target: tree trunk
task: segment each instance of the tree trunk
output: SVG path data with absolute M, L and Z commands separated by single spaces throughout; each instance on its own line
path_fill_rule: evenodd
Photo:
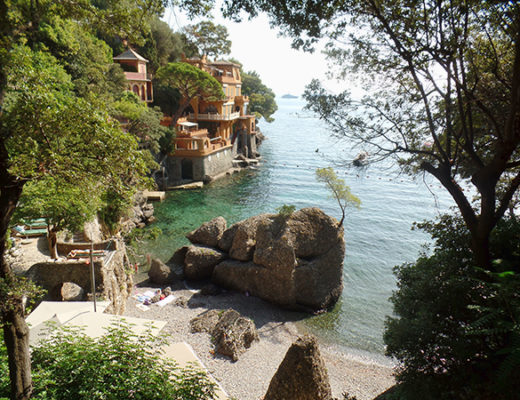
M 0 291 L 0 309 L 1 323 L 4 333 L 4 341 L 7 348 L 11 387 L 11 400 L 22 400 L 29 399 L 32 394 L 31 363 L 29 348 L 29 331 L 25 319 L 22 295 L 13 295 L 12 292 L 16 293 L 16 281 L 10 267 L 5 260 L 6 241 L 10 220 L 21 195 L 25 181 L 16 178 L 8 173 L 8 155 L 3 140 L 0 139 L 0 279 L 6 282 L 5 291 Z
M 489 270 L 491 267 L 490 240 L 490 232 L 486 233 L 480 231 L 484 231 L 481 226 L 478 226 L 475 232 L 472 232 L 472 243 L 473 257 L 476 265 L 482 268 Z
M 29 349 L 29 329 L 24 318 L 24 310 L 22 298 L 11 299 L 10 305 L 10 309 L 2 312 L 4 340 L 8 353 L 8 362 L 10 375 L 11 389 L 10 400 L 21 400 L 30 399 L 32 394 L 31 359 Z
M 188 97 L 185 101 L 181 102 L 181 103 L 176 111 L 173 116 L 170 125 L 171 128 L 175 128 L 178 120 L 182 115 L 185 110 L 190 104 L 193 97 Z
M 57 235 L 55 231 L 51 229 L 51 230 L 48 231 L 48 245 L 49 249 L 50 257 L 55 260 L 58 258 L 57 245 Z

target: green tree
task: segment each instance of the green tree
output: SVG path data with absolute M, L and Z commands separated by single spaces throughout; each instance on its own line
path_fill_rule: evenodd
M 179 91 L 181 98 L 177 109 L 172 117 L 172 126 L 175 126 L 177 120 L 181 116 L 192 100 L 197 99 L 209 101 L 223 99 L 224 95 L 221 84 L 213 77 L 206 72 L 196 67 L 186 63 L 179 62 L 177 63 L 170 63 L 165 66 L 160 68 L 157 73 L 157 79 L 162 85 Z
M 275 99 L 275 93 L 262 82 L 259 75 L 256 71 L 251 71 L 246 73 L 244 72 L 241 73 L 242 83 L 242 94 L 249 97 L 250 100 L 249 111 L 257 116 L 257 118 L 263 117 L 268 123 L 275 120 L 271 117 L 278 109 Z
M 103 337 L 95 339 L 86 336 L 80 328 L 53 328 L 51 339 L 45 340 L 33 349 L 34 398 L 61 400 L 80 399 L 91 400 L 99 399 L 124 400 L 131 398 L 153 400 L 203 400 L 215 398 L 215 384 L 210 382 L 204 371 L 191 366 L 181 368 L 171 359 L 163 357 L 164 353 L 159 347 L 165 344 L 164 339 L 151 335 L 148 331 L 137 336 L 125 322 L 109 328 Z M 0 397 L 8 395 L 9 390 L 7 375 L 0 375 Z M 0 344 L 0 372 L 7 369 L 7 352 Z
M 160 12 L 163 8 L 163 1 L 138 2 L 106 0 L 102 2 L 42 0 L 38 1 L 0 1 L 0 236 L 0 309 L 5 344 L 8 352 L 12 399 L 29 399 L 32 392 L 28 331 L 24 318 L 23 296 L 27 295 L 24 284 L 13 273 L 3 257 L 6 247 L 6 235 L 12 216 L 26 183 L 43 179 L 48 176 L 70 183 L 89 186 L 94 178 L 101 184 L 113 185 L 118 188 L 136 180 L 146 167 L 133 135 L 122 132 L 118 123 L 109 118 L 101 98 L 87 95 L 65 71 L 63 66 L 73 69 L 66 55 L 53 54 L 43 41 L 52 37 L 46 27 L 60 20 L 70 20 L 93 32 L 97 30 L 132 38 L 139 34 L 142 18 L 149 13 Z M 88 89 L 92 81 L 84 80 Z M 60 26 L 64 29 L 71 26 L 65 23 Z M 93 40 L 92 46 L 100 45 Z M 64 36 L 57 43 L 63 43 Z M 80 73 L 76 77 L 86 77 Z M 78 96 L 85 93 L 86 98 Z
M 163 114 L 157 107 L 153 108 L 149 107 L 133 93 L 126 91 L 121 98 L 112 105 L 113 109 L 111 114 L 123 123 L 124 129 L 136 136 L 141 147 L 149 149 L 156 154 L 159 150 L 159 143 L 163 137 L 167 136 L 169 129 L 161 125 L 160 122 Z
M 43 216 L 48 226 L 48 237 L 50 256 L 55 260 L 58 256 L 56 247 L 57 243 L 57 233 L 65 229 L 75 232 L 81 229 L 84 223 L 92 219 L 95 215 L 100 206 L 100 199 L 99 192 L 102 188 L 88 181 L 81 184 L 64 182 L 51 176 L 47 176 L 39 180 L 33 181 L 26 184 L 13 218 L 14 222 L 26 218 L 35 219 Z
M 109 102 L 121 95 L 126 85 L 125 77 L 122 70 L 118 64 L 114 64 L 112 60 L 113 56 L 111 49 L 107 44 L 88 31 L 86 27 L 73 20 L 54 15 L 45 20 L 41 21 L 38 34 L 39 39 L 38 48 L 43 48 L 56 57 L 70 76 L 73 84 L 75 93 L 79 96 L 85 98 L 89 97 L 93 100 L 101 97 L 104 101 Z
M 149 61 L 147 67 L 150 74 L 155 74 L 159 67 L 163 66 L 170 62 L 174 62 L 179 61 L 183 52 L 185 52 L 185 39 L 182 33 L 173 31 L 168 24 L 155 16 L 150 23 L 150 32 L 143 45 L 137 47 L 137 52 Z
M 515 399 L 518 395 L 520 378 L 519 374 L 520 328 L 518 322 L 520 318 L 519 244 L 520 224 L 515 218 L 507 218 L 501 221 L 491 235 L 491 251 L 497 270 L 492 277 L 475 267 L 471 261 L 470 234 L 463 220 L 458 216 L 443 215 L 438 221 L 419 224 L 420 228 L 431 234 L 435 241 L 435 246 L 431 255 L 424 254 L 415 262 L 395 267 L 399 289 L 391 296 L 396 316 L 387 318 L 384 337 L 387 347 L 386 354 L 402 362 L 397 370 L 398 398 L 415 399 Z
M 337 77 L 357 81 L 368 90 L 365 97 L 353 98 L 348 91 L 337 95 L 328 94 L 316 80 L 308 88 L 304 96 L 310 107 L 329 123 L 334 133 L 371 146 L 374 157 L 395 157 L 410 173 L 427 172 L 437 178 L 454 199 L 470 231 L 474 257 L 478 265 L 490 267 L 489 237 L 492 230 L 507 209 L 520 184 L 518 123 L 520 99 L 520 14 L 518 2 L 460 1 L 405 1 L 347 0 L 339 2 L 292 2 L 257 0 L 234 1 L 226 0 L 228 14 L 238 16 L 241 9 L 254 14 L 264 10 L 269 13 L 274 23 L 294 38 L 293 45 L 309 49 L 319 38 L 327 40 L 326 50 Z M 478 199 L 475 205 L 466 193 L 478 193 Z M 463 191 L 464 184 L 472 185 L 471 191 Z
M 178 109 L 180 104 L 181 96 L 180 92 L 175 88 L 171 87 L 166 84 L 162 84 L 156 79 L 154 82 L 154 100 L 153 105 L 159 107 L 163 114 L 173 117 L 173 116 Z
M 346 209 L 351 206 L 359 207 L 361 203 L 360 199 L 351 193 L 350 187 L 346 185 L 344 180 L 339 178 L 331 167 L 321 168 L 316 170 L 316 177 L 318 181 L 324 183 L 331 192 L 331 197 L 337 201 L 342 213 L 342 217 L 337 227 L 342 227 L 346 214 Z
M 256 71 L 244 72 L 242 63 L 235 59 L 230 59 L 231 62 L 240 65 L 240 72 L 242 83 L 242 94 L 249 97 L 249 111 L 255 114 L 258 119 L 262 117 L 268 122 L 274 121 L 272 115 L 277 111 L 278 107 L 275 100 L 275 95 L 274 91 L 266 86 L 262 81 L 259 75 Z
M 197 24 L 186 26 L 183 31 L 186 39 L 186 47 L 197 49 L 198 57 L 206 56 L 214 58 L 229 54 L 231 50 L 231 42 L 228 38 L 228 32 L 226 27 L 218 24 L 216 25 L 211 21 L 203 21 Z

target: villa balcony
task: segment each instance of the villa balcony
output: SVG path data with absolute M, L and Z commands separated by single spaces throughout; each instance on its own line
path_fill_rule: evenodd
M 213 138 L 204 137 L 202 138 L 188 138 L 176 137 L 174 144 L 174 151 L 173 155 L 179 157 L 198 157 L 205 156 L 224 148 L 231 146 L 229 142 L 221 137 Z
M 130 81 L 151 81 L 152 77 L 152 74 L 133 72 L 124 72 L 126 79 Z
M 239 112 L 235 112 L 230 114 L 208 113 L 203 114 L 201 113 L 197 114 L 191 113 L 189 114 L 188 119 L 192 120 L 201 121 L 201 120 L 208 121 L 229 121 L 238 119 L 240 117 L 240 113 Z
M 177 131 L 177 137 L 189 138 L 200 137 L 205 137 L 209 134 L 208 133 L 207 129 L 198 129 L 194 130 L 181 130 Z

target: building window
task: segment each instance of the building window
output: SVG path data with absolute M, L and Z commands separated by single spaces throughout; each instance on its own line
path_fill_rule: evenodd
M 137 95 L 139 96 L 139 89 L 138 85 L 133 85 L 132 91 Z

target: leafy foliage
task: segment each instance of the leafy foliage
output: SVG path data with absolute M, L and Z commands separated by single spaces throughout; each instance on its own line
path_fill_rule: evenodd
M 149 15 L 163 11 L 163 0 L 154 0 L 145 2 L 125 0 L 77 1 L 17 1 L 0 1 L 0 205 L 0 279 L 2 286 L 0 293 L 0 303 L 13 305 L 7 310 L 0 309 L 10 363 L 12 398 L 29 399 L 32 389 L 27 327 L 23 318 L 23 283 L 14 278 L 13 272 L 4 258 L 6 233 L 26 182 L 42 180 L 56 183 L 56 187 L 75 185 L 79 188 L 97 189 L 97 195 L 108 186 L 121 195 L 127 194 L 132 186 L 141 184 L 148 165 L 146 157 L 139 151 L 134 136 L 121 130 L 119 124 L 110 117 L 106 106 L 122 88 L 122 70 L 118 67 L 110 66 L 110 49 L 93 34 L 115 35 L 137 41 Z M 85 191 L 78 194 L 86 198 Z
M 33 349 L 34 398 L 43 400 L 96 399 L 112 400 L 123 399 L 199 400 L 215 398 L 215 387 L 208 379 L 204 372 L 193 367 L 180 368 L 171 360 L 163 357 L 159 346 L 164 344 L 163 340 L 148 333 L 135 335 L 127 323 L 110 327 L 106 334 L 98 339 L 93 339 L 87 336 L 78 328 L 60 328 L 55 331 L 52 338 L 44 341 L 38 347 Z M 0 374 L 0 397 L 9 395 L 7 374 Z M 0 346 L 0 371 L 7 370 L 5 349 Z
M 359 207 L 361 203 L 360 199 L 350 192 L 350 187 L 346 185 L 344 179 L 338 178 L 331 166 L 326 168 L 321 168 L 316 170 L 316 177 L 318 181 L 324 183 L 331 192 L 331 197 L 336 200 L 342 212 L 342 217 L 339 223 L 339 227 L 341 227 L 345 218 L 346 208 L 350 206 Z
M 263 117 L 267 122 L 271 122 L 274 120 L 272 116 L 278 109 L 275 99 L 275 93 L 262 82 L 259 75 L 256 71 L 251 71 L 246 73 L 244 72 L 241 73 L 242 81 L 242 94 L 250 97 L 250 104 L 249 111 L 256 114 L 257 118 Z
M 426 172 L 437 178 L 454 199 L 471 233 L 472 246 L 479 265 L 487 268 L 490 262 L 489 247 L 490 232 L 508 208 L 520 184 L 520 137 L 518 133 L 520 78 L 520 6 L 519 2 L 475 1 L 404 1 L 348 0 L 343 2 L 242 0 L 226 0 L 225 4 L 228 14 L 240 17 L 239 11 L 244 10 L 254 15 L 262 11 L 267 12 L 275 25 L 294 38 L 293 45 L 309 49 L 319 38 L 327 40 L 326 50 L 331 66 L 330 72 L 333 77 L 351 82 L 364 89 L 364 95 L 354 95 L 349 91 L 337 94 L 328 93 L 317 80 L 309 85 L 304 96 L 310 108 L 329 124 L 333 133 L 369 148 L 373 160 L 393 156 L 409 173 Z M 470 192 L 479 194 L 476 203 L 462 190 L 464 185 L 472 185 Z
M 197 24 L 186 26 L 183 31 L 187 42 L 187 46 L 196 49 L 199 57 L 205 55 L 216 59 L 221 56 L 229 54 L 231 50 L 231 42 L 228 38 L 227 28 L 224 25 L 216 24 L 209 20 L 207 21 L 203 21 Z
M 112 58 L 113 54 L 109 46 L 103 41 L 97 38 L 82 25 L 69 19 L 64 19 L 58 16 L 52 16 L 45 22 L 41 22 L 39 36 L 41 41 L 39 45 L 59 60 L 67 73 L 71 78 L 76 94 L 84 98 L 102 98 L 106 101 L 110 101 L 122 93 L 125 86 L 125 79 L 119 64 L 113 64 Z
M 398 279 L 398 289 L 392 297 L 396 316 L 387 319 L 384 339 L 387 346 L 387 354 L 396 358 L 401 362 L 397 375 L 401 398 L 442 399 L 485 399 L 490 398 L 513 399 L 517 397 L 519 377 L 518 373 L 519 355 L 520 281 L 517 276 L 520 271 L 520 249 L 518 239 L 520 232 L 520 223 L 514 219 L 507 219 L 498 224 L 491 237 L 494 271 L 485 271 L 475 267 L 472 261 L 472 251 L 468 245 L 470 234 L 460 217 L 443 216 L 439 222 L 419 224 L 435 238 L 435 248 L 431 256 L 422 255 L 416 262 L 396 267 L 395 272 Z
M 163 66 L 170 62 L 175 62 L 179 60 L 187 45 L 183 34 L 177 32 L 173 32 L 169 25 L 158 17 L 154 17 L 150 23 L 150 32 L 143 45 L 137 47 L 136 51 L 150 62 L 147 65 L 147 69 L 151 74 L 155 74 L 159 67 Z
M 13 62 L 9 79 L 12 89 L 7 92 L 3 114 L 2 133 L 7 140 L 10 162 L 10 173 L 24 179 L 34 179 L 47 175 L 73 182 L 88 180 L 95 176 L 97 182 L 110 182 L 124 172 L 127 177 L 137 177 L 146 170 L 146 165 L 137 149 L 137 145 L 133 136 L 122 131 L 117 122 L 111 121 L 107 114 L 87 101 L 72 94 L 70 79 L 52 56 L 42 52 L 34 52 L 24 46 L 16 48 L 12 57 Z
M 179 108 L 180 107 L 181 95 L 178 89 L 162 84 L 161 84 L 157 79 L 154 83 L 154 100 L 153 105 L 158 106 L 163 114 L 172 117 Z
M 113 104 L 114 110 L 112 114 L 123 123 L 124 129 L 137 137 L 140 147 L 148 149 L 155 153 L 159 151 L 161 139 L 169 134 L 169 129 L 161 125 L 160 122 L 163 114 L 158 107 L 152 108 L 147 106 L 135 93 L 127 91 L 122 95 L 120 99 Z
M 181 100 L 178 108 L 173 117 L 174 124 L 193 99 L 197 98 L 210 101 L 224 98 L 222 87 L 218 81 L 212 76 L 206 72 L 196 67 L 186 63 L 180 62 L 178 63 L 170 63 L 165 66 L 160 68 L 157 73 L 157 79 L 163 85 L 179 91 L 181 96 Z
M 259 75 L 256 71 L 244 72 L 242 65 L 238 60 L 231 58 L 230 61 L 236 64 L 240 65 L 240 72 L 242 83 L 242 95 L 249 96 L 249 112 L 255 114 L 258 119 L 262 117 L 268 122 L 274 121 L 272 115 L 277 111 L 278 107 L 275 100 L 275 93 L 262 82 Z
M 85 221 L 92 219 L 95 215 L 100 205 L 100 201 L 99 197 L 95 192 L 99 189 L 94 186 L 88 186 L 93 183 L 88 181 L 86 185 L 68 184 L 63 182 L 59 182 L 54 178 L 48 175 L 40 180 L 27 183 L 12 221 L 16 222 L 24 218 L 35 219 L 44 216 L 51 230 L 58 231 L 65 229 L 72 231 L 76 231 L 81 229 Z
M 296 208 L 294 205 L 288 205 L 284 204 L 276 209 L 276 210 L 281 217 L 286 218 L 290 217 L 294 212 Z

